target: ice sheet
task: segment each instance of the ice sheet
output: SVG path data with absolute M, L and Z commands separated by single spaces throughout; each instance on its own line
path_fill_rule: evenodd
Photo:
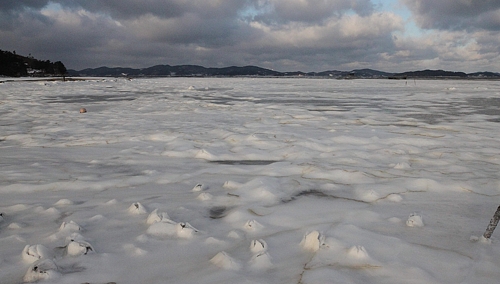
M 472 241 L 484 231 L 500 201 L 499 159 L 500 82 L 444 80 L 406 82 L 402 80 L 335 80 L 271 78 L 214 78 L 100 79 L 73 82 L 16 81 L 0 84 L 0 279 L 7 284 L 38 280 L 50 283 L 438 283 L 495 283 L 500 276 L 500 247 L 494 233 L 491 242 Z M 83 106 L 88 113 L 78 113 Z M 264 244 L 258 251 L 255 243 Z

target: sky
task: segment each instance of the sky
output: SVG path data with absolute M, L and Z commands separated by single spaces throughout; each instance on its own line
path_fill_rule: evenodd
M 263 0 L 13 0 L 1 0 L 0 5 L 0 49 L 33 56 L 38 59 L 63 62 L 68 69 L 96 68 L 102 66 L 143 68 L 161 64 L 175 65 L 192 64 L 208 67 L 218 67 L 254 65 L 279 71 L 304 71 L 349 70 L 367 68 L 390 72 L 398 72 L 428 69 L 439 69 L 468 72 L 487 71 L 500 72 L 500 1 L 495 0 Z

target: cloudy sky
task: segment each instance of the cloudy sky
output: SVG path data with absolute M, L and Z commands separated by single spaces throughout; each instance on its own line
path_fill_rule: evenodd
M 280 71 L 297 71 L 350 70 L 360 68 L 370 68 L 391 72 L 427 69 L 440 69 L 469 72 L 482 71 L 500 72 L 500 0 L 53 0 L 0 0 L 0 49 L 23 55 L 31 54 L 37 59 L 61 61 L 70 69 L 92 68 L 101 66 L 141 68 L 159 64 L 192 64 L 215 67 L 255 65 Z

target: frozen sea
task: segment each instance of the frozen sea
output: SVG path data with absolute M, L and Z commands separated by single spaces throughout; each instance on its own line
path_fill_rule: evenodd
M 55 283 L 260 283 L 264 284 L 287 283 L 497 283 L 500 278 L 500 230 L 489 241 L 481 237 L 500 202 L 500 81 L 420 80 L 344 80 L 276 78 L 209 78 L 105 79 L 91 78 L 85 81 L 16 81 L 0 83 L 0 283 L 7 284 L 28 282 Z M 78 113 L 83 106 L 88 113 Z

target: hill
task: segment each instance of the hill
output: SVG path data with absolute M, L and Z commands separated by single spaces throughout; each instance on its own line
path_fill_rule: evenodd
M 116 67 L 112 68 L 108 67 L 89 68 L 78 71 L 74 70 L 68 70 L 68 75 L 73 76 L 120 77 L 120 76 L 135 77 L 149 77 L 160 76 L 183 77 L 205 77 L 228 76 L 262 76 L 285 77 L 322 77 L 344 79 L 355 79 L 364 78 L 371 79 L 378 78 L 401 79 L 413 78 L 442 79 L 500 79 L 500 73 L 486 72 L 479 72 L 467 74 L 463 72 L 458 72 L 439 70 L 433 70 L 411 71 L 400 73 L 392 73 L 369 69 L 358 69 L 350 71 L 341 71 L 335 70 L 316 72 L 304 72 L 300 71 L 280 72 L 255 66 L 247 66 L 239 67 L 235 66 L 220 68 L 211 68 L 195 65 L 179 65 L 175 66 L 167 65 L 158 65 L 139 69 L 131 68 Z
M 192 65 L 180 65 L 176 66 L 164 65 L 157 65 L 151 67 L 140 69 L 126 68 L 118 67 L 114 68 L 104 67 L 83 69 L 79 71 L 73 70 L 69 70 L 69 74 L 72 76 L 129 76 L 133 77 L 142 76 L 174 76 L 191 77 L 198 76 L 202 77 L 209 76 L 280 76 L 282 73 L 254 66 L 249 66 L 239 67 L 235 66 L 220 68 L 207 68 L 202 66 Z
M 462 72 L 458 72 L 439 70 L 430 70 L 426 70 L 416 71 L 412 71 L 394 74 L 393 76 L 396 77 L 422 78 L 467 78 L 468 76 L 466 73 Z
M 67 72 L 66 68 L 61 61 L 53 62 L 46 60 L 45 61 L 36 59 L 31 56 L 24 56 L 18 55 L 14 52 L 0 50 L 0 76 L 18 77 L 25 76 L 61 76 L 66 74 Z

